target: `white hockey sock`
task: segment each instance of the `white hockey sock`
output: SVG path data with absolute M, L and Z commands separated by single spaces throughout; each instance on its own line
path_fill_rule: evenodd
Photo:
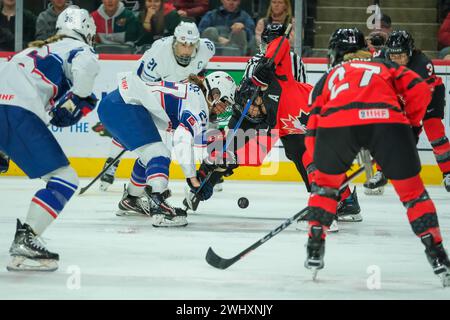
M 114 159 L 115 158 L 124 150 L 124 147 L 113 138 L 111 142 L 109 154 L 109 157 Z
M 139 186 L 135 185 L 132 183 L 128 183 L 127 190 L 128 194 L 131 196 L 139 197 L 143 195 L 145 186 Z
M 167 189 L 168 187 L 168 179 L 164 177 L 155 177 L 147 180 L 147 185 L 148 185 L 152 188 L 152 192 L 157 193 L 161 193 Z
M 47 227 L 56 219 L 52 216 L 42 207 L 33 202 L 31 202 L 27 217 L 25 223 L 29 225 L 37 235 L 41 235 L 47 228 Z

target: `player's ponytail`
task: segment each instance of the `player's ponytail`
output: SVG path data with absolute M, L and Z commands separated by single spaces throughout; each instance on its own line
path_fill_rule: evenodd
M 358 51 L 345 54 L 343 58 L 343 61 L 346 61 L 354 59 L 368 59 L 372 58 L 372 54 L 368 51 L 362 50 L 358 50 Z
M 30 48 L 34 47 L 41 48 L 46 45 L 52 43 L 56 42 L 64 38 L 66 36 L 64 35 L 58 34 L 50 37 L 45 40 L 39 40 L 33 41 L 28 44 L 29 49 Z
M 192 83 L 198 86 L 202 91 L 204 95 L 205 97 L 207 93 L 207 90 L 204 84 L 204 79 L 194 74 L 190 74 L 187 79 L 189 83 Z

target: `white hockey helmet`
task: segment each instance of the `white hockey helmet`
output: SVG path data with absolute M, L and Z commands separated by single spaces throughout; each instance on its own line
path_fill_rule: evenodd
M 232 106 L 235 102 L 235 96 L 236 84 L 232 77 L 228 73 L 221 71 L 216 71 L 211 73 L 205 77 L 205 86 L 207 90 L 206 99 L 213 104 L 219 100 L 223 102 L 226 102 Z M 217 100 L 213 100 L 212 96 L 215 91 L 215 89 L 219 91 L 220 96 Z
M 197 53 L 200 39 L 200 35 L 197 27 L 195 23 L 191 22 L 187 22 L 181 21 L 179 25 L 175 28 L 174 32 L 173 41 L 173 47 L 174 55 L 178 63 L 185 66 L 189 64 L 192 58 L 194 58 Z M 177 43 L 186 44 L 194 47 L 191 55 L 183 55 L 177 54 L 177 50 L 176 47 Z
M 93 45 L 96 33 L 96 26 L 93 19 L 89 14 L 87 10 L 81 9 L 77 6 L 70 6 L 59 14 L 56 24 L 56 28 L 57 34 L 65 35 L 71 37 L 78 39 L 86 43 L 91 46 Z

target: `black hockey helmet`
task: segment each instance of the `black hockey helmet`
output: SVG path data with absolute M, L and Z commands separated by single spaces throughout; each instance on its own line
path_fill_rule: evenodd
M 249 79 L 243 79 L 237 88 L 235 94 L 235 103 L 233 107 L 239 114 L 243 114 L 242 113 L 248 101 L 256 90 L 257 90 L 257 86 Z M 261 115 L 256 117 L 251 117 L 247 112 L 245 119 L 250 122 L 255 124 L 260 123 L 265 119 L 266 115 L 261 113 Z
M 330 65 L 333 66 L 341 62 L 345 54 L 355 52 L 359 50 L 365 49 L 367 46 L 363 33 L 359 29 L 355 28 L 345 28 L 343 29 L 337 29 L 331 36 L 329 41 L 328 54 L 330 61 Z
M 414 48 L 415 48 L 414 44 L 414 40 L 409 32 L 405 30 L 394 30 L 389 36 L 386 42 L 386 50 L 387 58 L 389 58 L 389 54 L 394 54 L 407 53 L 408 57 L 412 56 Z
M 268 44 L 275 39 L 280 36 L 283 36 L 286 30 L 286 26 L 284 24 L 278 23 L 270 23 L 265 26 L 265 27 L 261 35 L 261 44 L 260 51 L 264 53 L 266 49 Z

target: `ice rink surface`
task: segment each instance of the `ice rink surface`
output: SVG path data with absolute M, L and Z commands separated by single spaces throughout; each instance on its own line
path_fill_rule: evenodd
M 60 254 L 60 268 L 54 273 L 8 273 L 5 267 L 9 259 L 8 250 L 14 235 L 16 217 L 24 221 L 31 196 L 43 185 L 43 181 L 0 177 L 0 299 L 240 299 L 246 300 L 257 299 L 450 299 L 450 288 L 443 289 L 438 278 L 434 275 L 425 257 L 422 245 L 412 232 L 402 205 L 389 186 L 383 196 L 364 196 L 361 184 L 357 186 L 364 221 L 360 223 L 340 223 L 340 232 L 328 235 L 325 259 L 325 269 L 319 272 L 317 282 L 311 281 L 311 272 L 304 268 L 306 234 L 296 230 L 294 224 L 226 270 L 214 269 L 205 262 L 205 253 L 210 245 L 222 257 L 229 258 L 246 248 L 307 205 L 307 194 L 302 183 L 250 182 L 226 181 L 223 192 L 216 193 L 211 200 L 200 204 L 198 212 L 188 216 L 189 224 L 186 228 L 160 229 L 152 227 L 150 219 L 116 217 L 115 211 L 122 194 L 124 180 L 116 182 L 109 193 L 100 193 L 96 184 L 82 196 L 75 196 L 58 219 L 43 235 L 48 249 Z M 442 231 L 446 247 L 450 249 L 450 194 L 442 187 L 435 186 L 427 188 L 437 207 Z M 183 198 L 183 182 L 171 182 L 173 193 L 171 203 L 180 205 Z M 247 209 L 238 208 L 237 199 L 244 196 L 251 202 Z M 85 186 L 89 180 L 82 180 L 81 186 Z

